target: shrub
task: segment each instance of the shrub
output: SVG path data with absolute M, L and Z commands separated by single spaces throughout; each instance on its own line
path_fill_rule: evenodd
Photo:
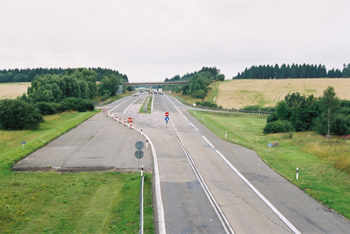
M 90 100 L 85 100 L 81 98 L 77 98 L 71 97 L 70 98 L 66 98 L 62 103 L 61 101 L 62 109 L 67 110 L 75 110 L 80 112 L 84 112 L 88 110 L 93 110 L 94 108 L 94 107 Z
M 264 127 L 263 133 L 266 134 L 275 133 L 290 132 L 294 130 L 293 127 L 293 125 L 288 121 L 282 121 L 278 120 L 280 121 L 270 122 Z
M 257 105 L 249 105 L 251 106 L 246 106 L 242 108 L 242 110 L 246 110 L 257 111 L 261 108 Z
M 201 90 L 196 90 L 192 95 L 193 98 L 197 98 L 202 99 L 204 98 L 206 94 L 204 90 L 200 89 Z
M 217 104 L 207 101 L 203 101 L 205 102 L 196 102 L 197 105 L 205 106 L 210 107 L 217 108 Z
M 350 116 L 338 115 L 335 120 L 335 124 L 333 130 L 334 134 L 337 135 L 342 136 L 350 134 Z
M 274 122 L 278 120 L 277 114 L 274 112 L 270 114 L 267 118 L 267 123 Z
M 61 111 L 61 105 L 56 103 L 36 102 L 38 103 L 35 103 L 35 106 L 39 109 L 41 114 L 44 115 L 51 115 L 56 113 L 60 113 Z
M 40 125 L 40 123 L 44 122 L 42 115 L 40 113 L 39 109 L 34 106 L 34 105 L 24 101 L 16 99 L 5 99 L 0 101 L 0 124 L 2 129 L 9 130 L 35 129 Z

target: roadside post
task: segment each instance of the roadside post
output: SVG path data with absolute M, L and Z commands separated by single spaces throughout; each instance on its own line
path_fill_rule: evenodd
M 227 131 L 225 131 L 225 140 L 227 137 Z
M 274 144 L 271 143 L 266 144 L 269 146 L 269 154 L 270 152 L 270 147 Z
M 296 178 L 298 181 L 298 168 L 296 168 Z
M 169 118 L 169 112 L 165 112 L 165 118 L 166 124 L 168 124 Z
M 202 122 L 204 120 L 204 116 L 202 114 Z
M 135 144 L 135 148 L 137 149 L 134 154 L 134 155 L 138 160 L 138 167 L 137 167 L 138 169 L 137 169 L 139 173 L 139 161 L 144 155 L 144 152 L 142 150 L 144 146 L 144 143 L 141 141 L 137 141 Z
M 146 140 L 146 148 L 148 148 L 148 140 Z
M 143 135 L 142 128 L 140 128 L 141 136 Z
M 24 140 L 22 143 L 21 141 L 21 143 L 23 147 L 23 151 L 25 149 L 24 146 L 26 143 Z
M 143 165 L 141 165 L 141 176 L 143 176 Z

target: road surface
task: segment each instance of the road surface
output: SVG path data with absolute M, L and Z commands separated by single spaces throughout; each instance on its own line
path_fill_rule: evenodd
M 179 233 L 350 233 L 350 225 L 349 221 L 319 203 L 268 167 L 254 151 L 221 140 L 188 113 L 185 106 L 173 98 L 165 95 L 154 95 L 152 114 L 139 114 L 138 112 L 147 93 L 136 97 L 127 97 L 105 107 L 113 114 L 124 119 L 131 116 L 135 121 L 132 125 L 148 136 L 154 145 L 159 173 L 160 191 L 162 209 L 155 209 L 156 232 Z M 110 170 L 137 171 L 137 162 L 133 155 L 135 150 L 134 143 L 139 140 L 145 141 L 145 137 L 135 130 L 131 130 L 127 127 L 100 113 L 80 125 L 19 162 L 13 167 L 18 170 L 49 168 L 60 170 Z M 150 148 L 145 150 L 145 157 L 141 160 L 145 170 L 155 171 Z M 170 121 L 166 125 L 164 113 L 170 112 Z M 162 220 L 166 222 L 156 223 Z M 164 225 L 164 229 L 158 228 Z

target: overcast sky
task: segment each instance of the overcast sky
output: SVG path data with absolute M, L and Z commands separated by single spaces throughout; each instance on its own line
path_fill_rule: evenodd
M 218 67 L 228 80 L 245 68 L 253 65 L 293 63 L 324 64 L 327 69 L 342 68 L 343 63 L 350 64 L 350 0 L 183 0 L 160 1 L 150 0 L 100 0 L 96 1 L 82 0 L 41 0 L 0 0 L 0 69 L 18 68 L 55 67 L 98 67 L 115 69 L 128 76 L 130 82 L 145 81 L 162 81 L 167 78 L 199 70 L 204 66 Z

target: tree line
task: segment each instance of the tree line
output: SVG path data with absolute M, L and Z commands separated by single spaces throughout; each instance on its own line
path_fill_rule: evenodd
M 212 81 L 217 80 L 223 81 L 225 78 L 224 74 L 220 74 L 220 70 L 215 67 L 203 67 L 201 70 L 186 74 L 181 77 L 177 75 L 170 79 L 166 78 L 163 82 L 178 81 L 189 81 L 189 83 L 181 86 L 177 85 L 167 85 L 163 86 L 163 90 L 170 90 L 177 93 L 182 92 L 183 95 L 189 95 L 195 98 L 204 99 L 208 91 L 208 86 Z
M 0 129 L 10 130 L 33 129 L 38 127 L 43 120 L 42 115 L 48 115 L 62 112 L 68 110 L 73 110 L 81 112 L 95 109 L 90 99 L 99 94 L 108 97 L 115 94 L 123 77 L 115 75 L 115 73 L 111 73 L 103 77 L 99 85 L 96 84 L 97 78 L 97 74 L 93 69 L 79 68 L 77 69 L 67 69 L 64 74 L 47 74 L 39 76 L 35 76 L 28 88 L 27 93 L 14 99 L 6 99 L 0 100 Z
M 0 70 L 0 83 L 19 82 L 30 82 L 36 77 L 46 75 L 62 75 L 69 74 L 75 71 L 77 69 L 69 68 L 65 69 L 61 68 L 47 68 L 21 69 L 17 69 Z M 111 69 L 107 69 L 98 67 L 99 68 L 87 68 L 87 70 L 95 71 L 96 75 L 96 81 L 100 81 L 106 76 L 114 75 L 120 78 L 122 83 L 126 83 L 130 81 L 128 81 L 128 77 L 124 74 L 119 73 L 119 72 Z
M 267 124 L 264 129 L 264 134 L 283 132 L 290 132 L 295 131 L 299 132 L 306 131 L 314 131 L 322 135 L 337 135 L 344 136 L 350 134 L 350 101 L 346 100 L 341 100 L 337 97 L 333 87 L 328 87 L 321 97 L 317 98 L 312 95 L 307 96 L 298 94 L 298 92 L 286 95 L 283 101 L 279 102 L 276 107 L 276 112 L 273 112 L 267 119 Z
M 302 65 L 294 64 L 294 63 L 291 65 L 282 64 L 280 67 L 278 64 L 272 65 L 262 65 L 256 66 L 254 65 L 249 68 L 245 68 L 243 72 L 238 72 L 237 76 L 233 77 L 233 79 L 271 79 L 302 78 L 342 78 L 350 78 L 350 63 L 347 65 L 343 64 L 343 70 L 335 69 L 327 70 L 325 66 L 321 64 L 317 65 L 303 64 Z

